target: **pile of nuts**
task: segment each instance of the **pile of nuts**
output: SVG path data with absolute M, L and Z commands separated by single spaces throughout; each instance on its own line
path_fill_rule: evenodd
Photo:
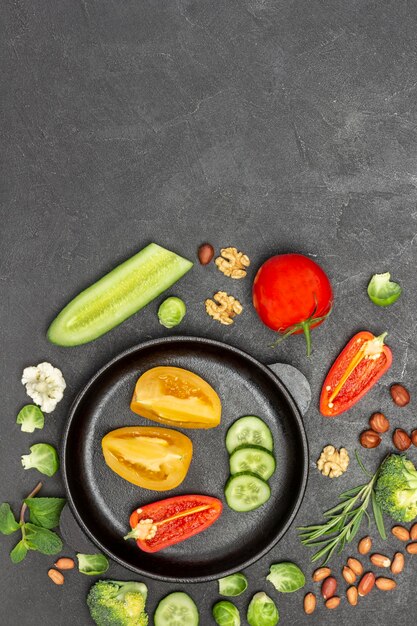
M 366 571 L 360 560 L 351 556 L 342 570 L 342 575 L 348 586 L 346 590 L 346 597 L 349 604 L 353 606 L 357 605 L 360 597 L 367 596 L 374 587 L 384 591 L 389 591 L 396 588 L 397 582 L 392 578 L 384 576 L 377 576 L 371 571 Z M 338 582 L 329 567 L 320 567 L 313 572 L 312 578 L 313 582 L 321 582 L 321 592 L 326 608 L 331 609 L 337 608 L 341 602 L 340 596 L 336 595 L 338 587 Z M 396 576 L 404 570 L 405 560 L 403 552 L 396 552 L 391 560 L 387 555 L 372 553 L 369 558 L 373 566 L 381 569 L 389 568 L 392 575 Z M 417 522 L 409 530 L 402 526 L 394 526 L 391 531 L 396 538 L 405 542 L 411 541 L 406 547 L 406 551 L 412 555 L 417 554 Z M 317 603 L 316 595 L 309 591 L 304 598 L 304 612 L 309 615 L 315 611 Z M 366 536 L 361 539 L 358 544 L 358 551 L 361 556 L 369 555 L 372 547 L 372 537 Z
M 210 299 L 205 299 L 205 306 L 207 314 L 220 323 L 225 325 L 229 325 L 233 323 L 233 318 L 242 313 L 243 308 L 240 302 L 233 296 L 223 291 L 219 291 Z M 235 247 L 221 248 L 220 256 L 215 259 L 215 263 L 218 269 L 225 275 L 233 279 L 240 279 L 246 276 L 250 261 L 247 255 L 239 251 Z M 198 257 L 200 264 L 204 266 L 209 264 L 213 259 L 215 252 L 213 246 L 208 243 L 203 243 L 198 250 Z
M 50 568 L 48 571 L 48 575 L 51 580 L 57 585 L 64 585 L 64 576 L 60 570 L 64 571 L 73 569 L 75 566 L 73 559 L 66 557 L 61 557 L 55 562 L 54 567 L 56 568 Z
M 381 435 L 389 430 L 391 424 L 384 414 L 377 412 L 371 416 L 369 423 L 370 428 L 362 432 L 359 439 L 362 447 L 369 449 L 378 447 L 381 442 Z M 413 430 L 410 436 L 404 429 L 398 428 L 394 430 L 392 438 L 394 446 L 400 451 L 405 451 L 413 444 L 417 447 L 417 429 Z M 410 395 L 407 389 L 399 383 L 391 386 L 390 390 L 391 396 L 395 404 L 400 407 L 406 406 L 410 401 Z

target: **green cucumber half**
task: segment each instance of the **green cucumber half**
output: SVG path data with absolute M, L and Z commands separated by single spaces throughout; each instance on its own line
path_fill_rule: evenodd
M 225 486 L 225 495 L 228 506 L 232 509 L 239 512 L 247 512 L 258 508 L 264 504 L 270 497 L 271 492 L 268 483 L 254 474 L 247 472 L 243 472 L 230 477 Z
M 243 472 L 250 472 L 255 474 L 266 481 L 271 477 L 275 470 L 276 465 L 274 456 L 270 451 L 259 446 L 247 446 L 246 445 L 238 448 L 233 451 L 230 457 L 230 471 L 232 475 Z
M 158 605 L 154 615 L 154 622 L 155 626 L 198 626 L 199 622 L 199 615 L 197 607 L 192 599 L 185 592 L 173 592 L 161 600 Z
M 240 418 L 233 423 L 229 429 L 226 436 L 226 447 L 230 455 L 237 447 L 243 445 L 257 445 L 272 451 L 274 446 L 272 434 L 266 423 L 256 416 L 249 415 Z
M 171 286 L 192 268 L 193 263 L 186 259 L 152 242 L 134 256 L 121 264 L 78 295 L 59 313 L 48 329 L 47 336 L 52 343 L 63 346 L 75 346 L 89 342 L 101 336 L 141 309 Z

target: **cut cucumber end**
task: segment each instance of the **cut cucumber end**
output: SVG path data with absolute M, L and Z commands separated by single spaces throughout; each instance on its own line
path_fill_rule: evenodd
M 47 332 L 47 338 L 53 344 L 66 347 L 81 345 L 94 340 L 111 330 L 144 307 L 170 287 L 192 268 L 192 262 L 156 244 L 152 243 L 104 276 L 73 299 L 58 315 L 51 324 Z
M 183 626 L 198 626 L 199 622 L 199 613 L 196 604 L 188 594 L 181 592 L 173 592 L 161 600 L 158 605 L 154 615 L 154 622 L 155 626 L 175 626 L 180 623 Z

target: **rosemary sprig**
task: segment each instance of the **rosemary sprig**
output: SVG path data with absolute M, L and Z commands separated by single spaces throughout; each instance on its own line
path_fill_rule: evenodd
M 298 528 L 302 544 L 310 547 L 319 548 L 311 558 L 312 562 L 323 559 L 322 565 L 327 563 L 335 551 L 341 552 L 347 543 L 353 540 L 359 530 L 365 515 L 369 519 L 368 508 L 371 502 L 376 525 L 382 538 L 386 539 L 382 513 L 374 495 L 374 485 L 378 477 L 379 467 L 373 476 L 368 473 L 358 455 L 356 455 L 361 468 L 370 478 L 369 482 L 358 486 L 346 491 L 340 495 L 342 501 L 324 513 L 325 521 L 321 524 Z

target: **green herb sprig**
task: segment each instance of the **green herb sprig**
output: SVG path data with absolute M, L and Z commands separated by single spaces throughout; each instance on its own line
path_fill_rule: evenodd
M 58 535 L 51 530 L 59 525 L 60 514 L 65 504 L 65 498 L 35 497 L 42 487 L 42 482 L 39 482 L 22 504 L 19 521 L 16 520 L 9 504 L 4 502 L 0 506 L 0 533 L 8 535 L 21 530 L 21 539 L 9 554 L 13 563 L 19 563 L 25 558 L 29 550 L 39 551 L 43 554 L 50 555 L 59 553 L 63 546 L 62 541 Z M 25 514 L 29 510 L 29 522 L 25 522 Z
M 302 544 L 311 547 L 317 548 L 311 559 L 313 563 L 322 559 L 322 566 L 327 563 L 336 550 L 339 554 L 347 543 L 351 542 L 358 532 L 365 516 L 370 521 L 368 509 L 371 504 L 377 528 L 382 538 L 386 540 L 386 533 L 381 509 L 375 497 L 374 486 L 378 477 L 379 469 L 372 475 L 367 471 L 357 453 L 355 452 L 358 463 L 363 472 L 370 478 L 369 482 L 360 485 L 344 492 L 339 497 L 343 501 L 323 514 L 325 520 L 322 524 L 303 527 L 298 528 Z

